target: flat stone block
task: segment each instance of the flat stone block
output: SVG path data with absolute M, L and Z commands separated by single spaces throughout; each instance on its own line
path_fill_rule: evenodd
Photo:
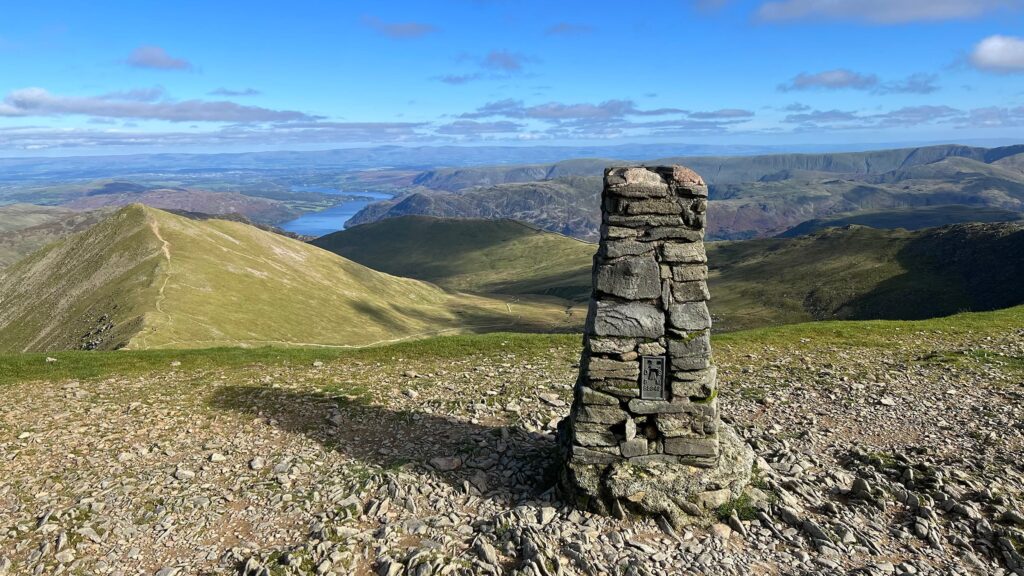
M 672 299 L 676 302 L 693 302 L 706 301 L 710 299 L 710 294 L 705 281 L 695 281 L 693 282 L 672 282 L 671 289 Z
M 619 400 L 614 396 L 600 392 L 586 386 L 581 386 L 578 392 L 584 405 L 599 406 L 618 406 Z
M 588 340 L 590 352 L 598 354 L 622 354 L 636 350 L 638 340 L 634 338 L 591 338 Z
M 619 442 L 620 453 L 623 457 L 632 458 L 646 455 L 648 451 L 648 444 L 646 439 L 642 438 L 635 438 L 628 441 Z
M 679 371 L 671 372 L 668 380 L 670 389 L 674 398 L 687 398 L 693 401 L 707 399 L 717 390 L 717 370 L 713 366 L 704 370 L 692 371 L 693 372 Z
M 616 406 L 594 406 L 584 405 L 580 407 L 575 420 L 582 422 L 588 422 L 612 425 L 623 421 L 629 416 Z
M 661 175 L 654 171 L 641 167 L 619 167 L 606 170 L 604 178 L 606 192 L 626 197 L 644 198 L 663 197 L 669 194 L 669 185 Z
M 630 215 L 651 214 L 656 214 L 669 215 L 680 214 L 684 209 L 680 202 L 669 198 L 664 199 L 620 199 L 617 203 L 617 211 L 622 214 Z
M 621 456 L 617 454 L 611 454 L 592 449 L 573 445 L 571 452 L 571 457 L 574 463 L 588 465 L 594 464 L 607 465 L 622 460 Z
M 653 253 L 655 246 L 654 244 L 642 242 L 630 239 L 609 241 L 604 244 L 603 256 L 608 259 L 617 258 L 625 256 L 632 256 L 641 255 L 647 253 Z
M 714 458 L 718 456 L 719 452 L 719 447 L 717 438 L 690 438 L 681 437 L 677 438 L 665 438 L 665 453 L 680 456 L 692 456 L 702 458 Z
M 602 447 L 617 446 L 619 443 L 619 438 L 614 434 L 610 432 L 587 432 L 576 429 L 574 435 L 574 440 L 577 445 L 588 447 Z
M 599 336 L 630 337 L 657 338 L 664 335 L 664 314 L 657 306 L 635 302 L 625 303 L 609 301 L 598 301 L 590 333 Z
M 660 269 L 652 251 L 645 256 L 626 257 L 598 267 L 595 282 L 595 288 L 601 293 L 612 295 L 631 300 L 637 300 L 657 298 L 661 292 Z
M 651 227 L 679 227 L 685 225 L 682 216 L 676 215 L 628 215 L 608 214 L 605 221 L 610 225 L 634 228 Z
M 686 338 L 668 340 L 668 351 L 671 358 L 694 356 L 707 356 L 711 354 L 710 334 L 710 330 L 700 330 L 688 333 Z
M 707 262 L 706 252 L 703 243 L 689 243 L 667 242 L 661 246 L 662 257 L 664 261 L 676 263 L 703 264 Z
M 637 398 L 629 401 L 628 406 L 629 411 L 634 414 L 641 415 L 679 413 L 687 411 L 688 399 L 682 402 L 678 402 L 666 400 L 644 400 Z
M 704 234 L 703 229 L 698 229 L 687 227 L 655 227 L 649 229 L 642 234 L 640 238 L 647 241 L 664 240 L 669 239 L 684 242 L 701 242 L 704 238 Z
M 704 265 L 675 265 L 670 268 L 670 275 L 672 279 L 678 282 L 689 282 L 701 280 L 706 280 L 708 275 L 708 268 Z
M 669 318 L 671 326 L 681 331 L 692 332 L 707 330 L 711 327 L 711 319 L 709 311 L 705 302 L 702 301 L 698 302 L 687 302 L 669 305 Z
M 611 239 L 627 239 L 636 238 L 639 232 L 637 229 L 631 228 L 611 226 L 605 226 L 603 231 L 604 237 Z
M 640 369 L 639 362 L 634 361 L 628 362 L 596 357 L 590 357 L 587 362 L 587 369 L 590 379 L 594 380 L 607 379 L 619 379 L 634 380 L 638 378 Z
M 622 399 L 638 398 L 640 394 L 638 380 L 638 379 L 613 379 L 599 380 L 589 379 L 588 386 L 593 390 Z
M 700 356 L 673 356 L 670 360 L 670 369 L 677 371 L 694 371 L 706 369 L 711 366 L 710 357 L 702 355 Z
M 661 343 L 656 342 L 638 344 L 637 351 L 639 355 L 652 356 L 656 356 L 665 355 L 666 349 Z

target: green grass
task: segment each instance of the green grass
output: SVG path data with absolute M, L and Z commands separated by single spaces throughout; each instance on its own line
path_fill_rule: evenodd
M 136 204 L 122 209 L 93 228 L 52 245 L 11 267 L 0 280 L 0 351 L 44 351 L 74 349 L 89 341 L 104 315 L 109 316 L 115 328 L 101 333 L 101 348 L 201 348 L 223 346 L 361 346 L 446 333 L 514 329 L 525 331 L 567 330 L 583 323 L 566 311 L 565 302 L 551 298 L 491 297 L 448 292 L 431 284 L 381 273 L 307 244 L 241 223 L 222 220 L 193 220 Z
M 508 350 L 526 356 L 546 354 L 553 347 L 580 344 L 580 336 L 572 334 L 553 334 L 492 333 L 488 334 L 437 337 L 390 345 L 347 350 L 279 347 L 186 349 L 181 350 L 81 351 L 0 355 L 0 386 L 24 381 L 78 379 L 97 379 L 112 376 L 139 375 L 176 369 L 184 371 L 224 369 L 259 366 L 311 366 L 313 362 L 391 362 L 427 358 L 440 360 L 463 358 L 467 356 L 500 354 Z M 180 362 L 180 366 L 171 368 L 171 362 Z M 56 358 L 56 362 L 46 362 L 47 357 Z
M 733 331 L 763 326 L 833 319 L 917 319 L 946 315 L 961 311 L 999 308 L 1024 303 L 1024 268 L 1007 256 L 1024 250 L 1024 231 L 1014 234 L 1012 226 L 962 227 L 952 231 L 914 231 L 866 228 L 828 229 L 803 237 L 709 243 L 711 307 L 717 331 Z M 480 292 L 551 293 L 585 300 L 589 296 L 591 261 L 596 247 L 510 221 L 402 217 L 368 224 L 317 239 L 316 244 L 380 270 L 430 281 L 450 288 Z M 1003 272 L 999 275 L 985 274 L 994 266 Z M 979 286 L 980 278 L 992 278 Z
M 591 260 L 597 246 L 576 239 L 545 231 L 511 220 L 444 219 L 421 216 L 407 216 L 387 219 L 331 234 L 314 240 L 313 244 L 380 271 L 433 282 L 448 289 L 482 293 L 527 294 L 553 295 L 576 300 L 587 300 L 591 291 Z
M 48 354 L 57 362 L 46 363 L 47 354 L 22 354 L 0 355 L 0 386 L 23 381 L 102 378 L 114 375 L 136 375 L 171 370 L 171 361 L 180 362 L 179 370 L 206 370 L 264 366 L 311 366 L 314 361 L 333 362 L 364 362 L 390 364 L 428 359 L 441 362 L 475 355 L 504 356 L 514 354 L 518 360 L 551 354 L 553 349 L 574 348 L 581 346 L 581 336 L 577 334 L 490 333 L 477 335 L 443 336 L 387 345 L 348 350 L 270 347 L 249 349 L 227 348 L 91 352 L 75 351 Z M 948 317 L 918 321 L 830 321 L 772 327 L 716 335 L 713 342 L 718 363 L 729 363 L 748 351 L 770 346 L 783 347 L 794 352 L 832 347 L 867 348 L 890 348 L 912 340 L 917 348 L 970 336 L 975 339 L 1006 334 L 1024 327 L 1024 305 L 1000 311 L 960 314 Z M 975 350 L 966 355 L 985 362 L 1004 362 L 1011 367 L 1024 369 L 1024 359 Z

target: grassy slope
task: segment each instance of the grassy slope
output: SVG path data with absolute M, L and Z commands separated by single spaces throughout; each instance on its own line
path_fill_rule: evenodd
M 974 225 L 914 232 L 856 227 L 819 231 L 810 237 L 709 243 L 711 307 L 721 331 L 822 319 L 917 319 L 969 310 L 983 310 L 1014 305 L 1024 301 L 1024 268 L 1008 255 L 1024 252 L 1024 232 L 1010 225 Z M 584 299 L 589 295 L 591 258 L 595 248 L 564 237 L 540 233 L 513 223 L 476 220 L 446 220 L 407 217 L 363 226 L 320 239 L 322 245 L 372 267 L 472 290 L 497 290 L 528 293 L 547 290 Z
M 515 352 L 518 359 L 550 353 L 553 347 L 580 346 L 580 336 L 576 334 L 530 334 L 492 333 L 483 335 L 446 336 L 360 349 L 262 348 L 251 349 L 221 348 L 190 350 L 154 350 L 103 352 L 68 351 L 50 354 L 58 361 L 47 363 L 43 354 L 0 355 L 0 385 L 23 381 L 99 378 L 166 371 L 170 362 L 179 361 L 183 370 L 276 366 L 307 366 L 314 361 L 388 362 L 400 358 L 412 361 L 427 358 L 443 361 L 479 354 Z M 953 340 L 968 335 L 976 341 L 1018 330 L 1024 325 L 1024 305 L 997 311 L 962 314 L 920 321 L 827 321 L 763 328 L 716 335 L 713 342 L 720 365 L 749 361 L 749 353 L 761 353 L 765 347 L 783 348 L 795 354 L 847 346 L 888 348 L 908 340 L 936 342 Z M 1003 358 L 1004 362 L 1015 362 L 1024 370 L 1024 358 Z
M 0 234 L 49 223 L 64 217 L 74 212 L 65 208 L 50 206 L 40 206 L 29 204 L 19 203 L 0 206 Z
M 450 289 L 475 292 L 517 294 L 549 294 L 582 301 L 589 297 L 591 289 L 590 260 L 596 248 L 593 244 L 536 229 L 521 223 L 509 220 L 492 221 L 473 219 L 459 220 L 417 216 L 407 216 L 375 222 L 325 236 L 312 242 L 318 246 L 381 271 L 430 281 Z
M 448 293 L 434 285 L 380 273 L 309 245 L 240 223 L 216 220 L 196 221 L 137 205 L 125 208 L 97 227 L 51 246 L 12 267 L 0 283 L 0 351 L 75 349 L 102 314 L 111 314 L 115 327 L 100 347 L 194 347 L 267 344 L 341 346 L 364 345 L 442 332 L 516 327 L 525 330 L 567 329 L 581 322 L 568 316 L 561 301 L 525 301 L 512 303 L 497 299 Z
M 830 227 L 841 227 L 853 224 L 883 229 L 902 228 L 912 230 L 970 222 L 1008 222 L 1024 220 L 1024 213 L 996 208 L 949 205 L 947 206 L 933 206 L 875 211 L 863 211 L 837 215 L 824 219 L 808 220 L 778 235 L 789 238 L 809 234 Z
M 83 334 L 97 328 L 104 314 L 108 314 L 115 327 L 106 332 L 105 338 L 111 347 L 126 343 L 141 325 L 143 315 L 153 306 L 158 288 L 153 284 L 162 263 L 158 256 L 160 244 L 148 228 L 141 207 L 120 211 L 87 231 L 74 235 L 34 253 L 6 270 L 0 280 L 0 351 L 33 351 L 76 348 L 81 344 Z
M 0 271 L 46 245 L 59 240 L 71 234 L 82 231 L 94 225 L 110 215 L 114 210 L 106 209 L 83 212 L 75 212 L 61 208 L 31 206 L 32 210 L 21 212 L 26 218 L 19 218 L 14 210 L 9 211 L 5 208 L 0 208 Z

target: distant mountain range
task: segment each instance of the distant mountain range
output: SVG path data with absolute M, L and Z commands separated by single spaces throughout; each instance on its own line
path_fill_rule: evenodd
M 709 239 L 739 239 L 776 235 L 810 220 L 842 218 L 866 211 L 877 212 L 896 211 L 904 217 L 887 219 L 888 225 L 915 228 L 916 209 L 935 211 L 937 206 L 951 207 L 946 212 L 973 222 L 969 208 L 984 208 L 984 219 L 992 219 L 998 210 L 1010 218 L 1024 211 L 1024 145 L 988 149 L 951 145 L 893 150 L 829 154 L 786 154 L 740 157 L 674 157 L 651 160 L 645 164 L 684 164 L 694 169 L 710 183 Z M 411 193 L 366 208 L 349 222 L 352 226 L 390 217 L 414 214 L 421 215 L 520 219 L 543 228 L 592 240 L 597 237 L 600 177 L 604 168 L 622 161 L 607 159 L 568 160 L 552 164 L 441 169 L 425 172 L 412 180 L 419 188 Z
M 567 315 L 564 304 L 550 300 L 496 298 L 446 292 L 431 284 L 378 272 L 310 245 L 242 223 L 219 220 L 196 220 L 133 204 L 107 217 L 96 225 L 47 246 L 0 272 L 0 352 L 94 349 L 284 345 L 333 346 L 364 345 L 450 331 L 553 330 L 576 328 L 583 320 Z

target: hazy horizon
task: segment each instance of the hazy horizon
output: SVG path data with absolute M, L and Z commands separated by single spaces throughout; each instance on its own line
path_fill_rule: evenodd
M 457 0 L 443 3 L 295 2 L 286 9 L 186 2 L 154 7 L 116 1 L 97 8 L 64 1 L 9 6 L 0 27 L 0 156 L 176 152 L 197 153 L 325 149 L 387 145 L 530 145 L 583 146 L 677 142 L 695 146 L 878 147 L 880 143 L 1001 141 L 1014 138 L 1024 123 L 1024 38 L 1013 35 L 1024 23 L 1022 0 L 900 0 L 857 2 L 850 0 L 657 0 L 630 11 L 613 2 L 516 3 Z

